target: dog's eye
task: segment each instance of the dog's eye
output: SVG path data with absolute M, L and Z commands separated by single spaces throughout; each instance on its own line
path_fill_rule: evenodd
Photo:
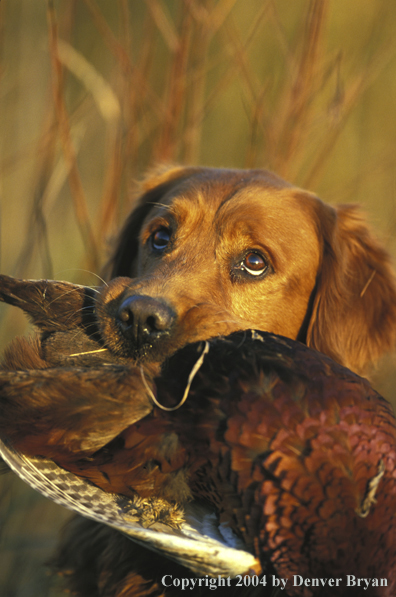
M 267 262 L 261 254 L 254 252 L 248 252 L 241 263 L 241 269 L 244 270 L 253 276 L 258 276 L 262 274 L 267 270 L 268 266 Z
M 162 252 L 168 247 L 170 240 L 171 235 L 170 231 L 165 228 L 161 227 L 152 233 L 151 238 L 151 243 L 152 247 L 155 251 Z

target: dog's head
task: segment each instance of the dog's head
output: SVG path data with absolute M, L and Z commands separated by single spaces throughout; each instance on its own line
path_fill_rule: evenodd
M 187 343 L 250 328 L 258 329 L 298 339 L 328 354 L 340 362 L 358 371 L 393 344 L 396 332 L 396 291 L 386 253 L 375 241 L 352 207 L 334 208 L 325 204 L 312 194 L 292 186 L 273 174 L 263 170 L 236 170 L 179 167 L 157 171 L 144 182 L 141 197 L 122 230 L 110 265 L 111 277 L 123 276 L 104 292 L 98 307 L 107 310 L 101 317 L 110 327 L 106 331 L 121 354 L 155 359 L 166 356 Z

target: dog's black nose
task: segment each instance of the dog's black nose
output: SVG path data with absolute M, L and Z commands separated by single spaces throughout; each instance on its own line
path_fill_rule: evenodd
M 176 317 L 174 312 L 167 304 L 160 300 L 148 296 L 140 295 L 134 295 L 124 300 L 119 308 L 117 315 L 118 324 L 123 334 L 132 344 L 136 348 L 140 348 L 145 346 L 149 347 L 163 336 L 169 334 Z

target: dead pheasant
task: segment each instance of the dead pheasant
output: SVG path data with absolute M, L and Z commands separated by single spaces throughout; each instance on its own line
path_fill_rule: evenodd
M 0 374 L 0 428 L 3 456 L 23 478 L 47 496 L 92 518 L 128 533 L 135 541 L 157 551 L 158 566 L 145 550 L 112 531 L 89 521 L 78 523 L 60 552 L 61 565 L 76 568 L 70 581 L 80 595 L 180 595 L 180 589 L 171 580 L 182 573 L 187 579 L 206 578 L 206 585 L 194 587 L 190 594 L 208 594 L 209 577 L 248 575 L 250 588 L 237 588 L 238 577 L 230 581 L 237 594 L 272 595 L 277 583 L 290 595 L 394 595 L 396 590 L 396 429 L 391 406 L 364 380 L 323 355 L 294 341 L 261 332 L 238 332 L 229 337 L 187 346 L 163 363 L 136 362 L 117 351 L 109 313 L 101 298 L 120 282 L 116 280 L 98 294 L 87 288 L 56 282 L 15 280 L 0 276 L 0 299 L 23 308 L 42 332 L 35 340 L 17 339 L 7 349 Z M 95 575 L 87 573 L 87 562 L 95 558 Z M 97 586 L 90 594 L 84 582 Z

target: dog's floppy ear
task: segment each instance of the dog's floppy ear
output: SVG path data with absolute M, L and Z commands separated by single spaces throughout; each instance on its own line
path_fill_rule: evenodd
M 161 198 L 175 185 L 199 170 L 198 168 L 189 168 L 178 166 L 162 166 L 150 171 L 140 186 L 140 193 L 138 197 L 134 208 L 125 223 L 117 239 L 117 243 L 112 256 L 106 266 L 104 275 L 108 278 L 123 276 L 134 277 L 136 274 L 136 261 L 138 250 L 140 230 L 144 220 L 154 205 L 161 202 Z
M 387 253 L 374 238 L 362 219 L 356 211 L 356 206 L 340 206 L 321 221 L 324 242 L 322 266 L 318 277 L 306 339 L 307 345 L 320 350 L 351 369 L 362 374 L 368 365 L 374 363 L 384 352 L 394 349 L 396 341 L 396 288 L 394 276 Z

